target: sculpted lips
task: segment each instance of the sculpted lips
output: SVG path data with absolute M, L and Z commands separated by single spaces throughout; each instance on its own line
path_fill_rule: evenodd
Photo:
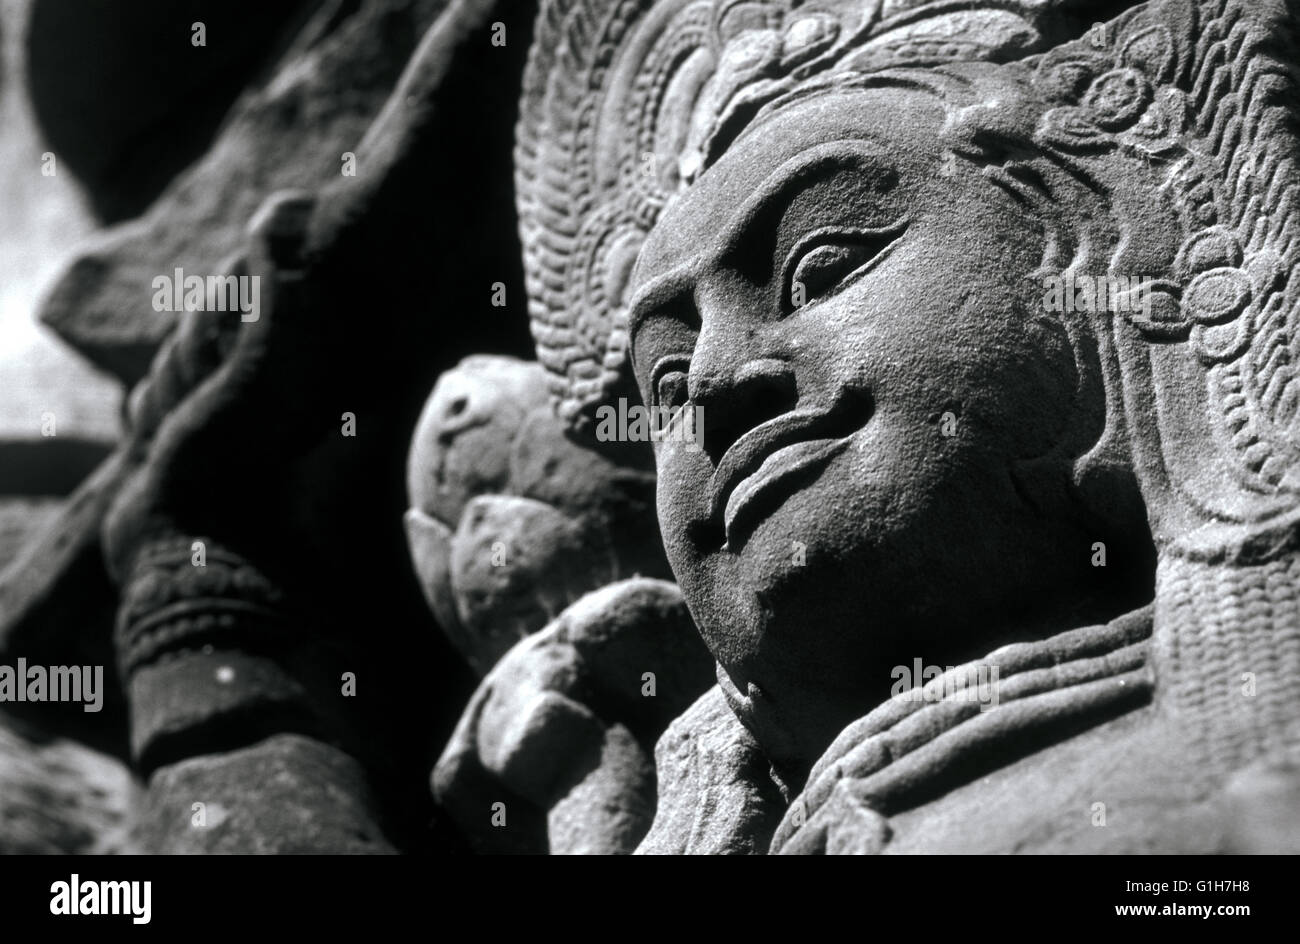
M 761 424 L 739 438 L 724 454 L 712 477 L 711 520 L 723 522 L 728 549 L 736 550 L 750 524 L 760 519 L 764 508 L 785 498 L 848 446 L 850 436 L 864 426 L 871 414 L 871 399 L 858 391 L 845 389 L 828 411 L 792 411 Z

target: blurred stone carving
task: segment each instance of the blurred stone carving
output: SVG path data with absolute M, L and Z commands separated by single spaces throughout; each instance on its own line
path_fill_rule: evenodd
M 410 509 L 405 517 L 413 563 L 439 625 L 483 679 L 433 774 L 434 793 L 480 851 L 587 853 L 631 852 L 648 828 L 655 807 L 653 744 L 668 722 L 711 682 L 710 662 L 675 586 L 655 578 L 668 574 L 653 513 L 654 478 L 647 470 L 606 457 L 591 446 L 569 439 L 547 396 L 544 370 L 536 363 L 478 356 L 442 375 L 425 406 L 413 440 L 408 466 Z M 490 798 L 506 803 L 507 829 L 492 821 Z
M 38 729 L 5 716 L 0 722 L 0 854 L 91 854 L 133 852 L 135 847 L 129 836 L 130 810 L 135 788 L 128 769 L 115 758 L 67 739 L 44 735 Z
M 653 514 L 654 478 L 649 471 L 619 464 L 592 449 L 567 439 L 546 395 L 545 373 L 539 365 L 501 357 L 475 356 L 441 376 L 422 413 L 412 443 L 407 480 L 412 506 L 405 519 L 414 564 L 439 625 L 479 674 L 485 673 L 512 645 L 542 627 L 583 594 L 629 576 L 665 577 L 669 575 Z
M 676 586 L 663 581 L 631 577 L 584 596 L 542 630 L 514 646 L 487 675 L 471 701 L 432 775 L 434 793 L 477 851 L 567 854 L 631 853 L 649 828 L 655 811 L 656 783 L 653 755 L 655 739 L 710 684 L 709 660 Z M 505 803 L 506 822 L 493 822 L 493 803 Z
M 372 0 L 354 5 L 335 0 L 276 7 L 253 3 L 245 10 L 220 11 L 208 24 L 211 46 L 194 50 L 188 40 L 193 14 L 177 9 L 135 11 L 150 31 L 138 30 L 113 47 L 138 42 L 178 59 L 177 47 L 200 65 L 180 69 L 190 82 L 228 83 L 229 75 L 205 76 L 214 60 L 249 84 L 220 123 L 215 140 L 138 216 L 95 235 L 49 294 L 39 317 L 80 352 L 130 385 L 143 377 L 155 352 L 176 325 L 176 316 L 151 310 L 152 278 L 175 267 L 204 275 L 227 275 L 249 217 L 270 194 L 280 189 L 315 188 L 344 172 L 343 154 L 352 153 L 392 93 L 403 67 L 446 0 Z M 57 140 L 73 150 L 71 169 L 86 173 L 92 194 L 106 188 L 104 162 L 114 160 L 134 170 L 138 140 L 115 141 L 86 153 L 82 115 L 69 122 L 59 90 L 42 88 L 38 103 Z M 156 109 L 181 111 L 181 127 L 168 123 L 172 149 L 190 144 L 183 132 L 207 103 L 193 95 L 181 101 L 148 101 L 115 126 L 145 124 Z M 155 85 L 143 68 L 166 69 L 153 51 L 136 53 L 125 82 Z M 49 58 L 71 53 L 64 39 L 42 41 L 37 50 Z M 157 167 L 141 167 L 131 181 L 151 181 Z M 50 19 L 58 16 L 57 4 L 43 3 L 37 11 Z M 151 33 L 159 26 L 172 30 L 169 43 Z M 145 137 L 158 133 L 146 127 L 136 133 Z M 116 9 L 90 14 L 118 17 Z M 118 167 L 113 177 L 132 176 Z
M 298 38 L 296 62 L 232 128 L 239 140 L 261 121 L 297 120 L 279 108 L 315 102 L 304 119 L 338 146 L 290 135 L 313 151 L 308 191 L 269 191 L 246 187 L 213 211 L 225 222 L 185 234 L 223 242 L 220 271 L 261 279 L 261 318 L 248 323 L 222 312 L 187 312 L 144 345 L 159 350 L 130 396 L 126 440 L 88 481 L 73 508 L 78 554 L 102 531 L 103 557 L 122 594 L 113 641 L 130 723 L 132 762 L 149 783 L 138 805 L 134 836 L 151 851 L 371 851 L 457 848 L 459 841 L 427 794 L 427 774 L 473 682 L 433 626 L 410 569 L 401 527 L 404 453 L 423 398 L 437 374 L 475 350 L 524 351 L 524 319 L 452 319 L 488 298 L 478 288 L 500 281 L 516 300 L 523 296 L 514 234 L 493 222 L 510 216 L 509 195 L 464 185 L 508 173 L 513 103 L 526 42 L 483 62 L 494 18 L 506 18 L 525 37 L 529 8 L 483 0 L 449 7 L 420 35 L 441 4 L 326 4 Z M 21 644 L 52 618 L 51 577 L 4 586 L 19 603 L 0 641 Z M 481 260 L 437 251 L 474 228 L 453 232 L 427 205 L 449 211 L 470 201 L 481 214 Z M 55 294 L 81 313 L 103 302 L 124 318 L 136 306 L 98 294 L 99 282 Z M 19 576 L 34 577 L 38 558 L 61 563 L 60 580 L 73 567 L 66 535 L 50 534 Z M 206 788 L 225 811 L 202 830 L 175 813 Z M 169 272 L 162 238 L 135 239 L 128 244 L 153 275 Z M 473 144 L 451 151 L 442 145 L 471 112 L 483 120 Z M 249 780 L 251 771 L 275 770 L 281 786 L 310 781 L 314 787 L 274 792 Z M 371 59 L 375 44 L 401 54 L 377 56 L 355 89 L 348 55 Z M 225 178 L 218 146 L 201 169 Z M 357 174 L 341 174 L 343 150 L 355 154 Z M 422 277 L 375 279 L 385 267 Z M 150 282 L 131 279 L 146 304 Z M 203 186 L 204 200 L 223 189 Z

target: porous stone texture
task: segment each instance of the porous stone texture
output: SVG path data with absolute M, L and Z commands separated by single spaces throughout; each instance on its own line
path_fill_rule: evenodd
M 763 854 L 786 805 L 770 774 L 769 763 L 758 744 L 737 719 L 716 685 L 703 695 L 667 728 L 655 748 L 658 800 L 653 826 L 636 849 L 636 854 Z

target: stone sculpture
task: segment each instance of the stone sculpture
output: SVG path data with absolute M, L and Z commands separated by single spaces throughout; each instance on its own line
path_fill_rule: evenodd
M 435 201 L 468 207 L 457 173 L 505 151 L 446 148 L 463 128 L 470 79 L 507 0 L 463 0 L 439 16 L 356 153 L 363 176 L 265 200 L 229 270 L 261 277 L 266 299 L 257 324 L 182 317 L 130 398 L 129 433 L 81 515 L 97 528 L 121 599 L 114 639 L 137 771 L 148 778 L 135 839 L 155 851 L 368 851 L 466 845 L 478 851 L 691 853 L 1297 851 L 1300 645 L 1300 284 L 1297 280 L 1296 4 L 1282 0 L 805 0 L 543 0 L 533 27 L 514 152 L 522 273 L 539 365 L 466 354 L 516 351 L 520 323 L 469 318 L 453 333 L 411 313 L 425 303 L 459 316 L 491 279 L 481 258 L 467 278 L 464 227 L 501 249 L 500 214 L 429 213 Z M 695 436 L 659 439 L 651 469 L 643 445 L 600 441 L 600 410 L 631 404 L 701 422 Z M 362 423 L 364 442 L 338 430 L 340 411 Z M 198 798 L 213 826 L 187 828 Z M 369 694 L 349 702 L 348 675 Z
M 711 684 L 711 664 L 676 587 L 660 578 L 669 576 L 653 512 L 654 476 L 642 467 L 648 455 L 623 445 L 621 462 L 567 437 L 547 398 L 545 371 L 535 362 L 477 356 L 442 375 L 421 414 L 408 462 L 408 489 L 414 506 L 405 516 L 413 563 L 438 624 L 483 680 L 434 771 L 434 790 L 473 846 L 483 852 L 629 852 L 648 828 L 654 811 L 653 745 L 669 722 Z
M 648 469 L 616 462 L 567 438 L 547 399 L 545 373 L 538 364 L 504 357 L 474 356 L 441 376 L 420 417 L 408 463 L 408 490 L 413 504 L 405 519 L 414 566 L 439 625 L 478 674 L 485 674 L 514 643 L 538 630 L 583 594 L 628 576 L 670 577 L 653 515 L 654 476 Z
M 1294 809 L 1300 614 L 1296 233 L 1296 9 L 1287 3 L 1173 0 L 1109 8 L 1114 18 L 1092 25 L 1087 4 L 715 0 L 557 0 L 544 4 L 524 87 L 518 151 L 519 202 L 535 339 L 570 429 L 590 432 L 594 410 L 636 386 L 647 404 L 704 408 L 703 451 L 658 445 L 659 518 L 671 567 L 718 668 L 718 683 L 659 742 L 659 812 L 643 851 L 774 851 L 1211 851 L 1250 846 L 1252 809 Z M 892 670 L 915 659 L 950 670 L 891 698 Z M 1119 290 L 1064 298 L 1055 287 L 1089 281 Z M 674 749 L 689 740 L 723 745 L 713 752 Z
M 513 98 L 525 42 L 503 50 L 490 66 L 476 54 L 488 45 L 495 15 L 516 21 L 494 1 L 451 5 L 424 36 L 384 109 L 354 148 L 359 173 L 323 183 L 318 191 L 272 193 L 251 220 L 229 271 L 261 279 L 260 320 L 242 324 L 219 313 L 186 312 L 131 395 L 128 437 L 95 493 L 106 562 L 122 596 L 113 640 L 129 715 L 132 765 L 146 781 L 136 830 L 140 847 L 154 851 L 367 852 L 457 849 L 462 845 L 427 793 L 427 775 L 472 688 L 472 676 L 434 626 L 411 568 L 402 530 L 403 464 L 423 397 L 438 374 L 474 351 L 522 352 L 523 319 L 464 319 L 449 333 L 442 322 L 488 299 L 484 289 L 498 279 L 515 298 L 523 289 L 501 252 L 468 261 L 450 246 L 479 224 L 486 244 L 515 242 L 507 231 L 489 229 L 498 202 L 508 209 L 508 194 L 466 193 L 464 179 L 508 171 L 509 108 L 494 112 L 486 102 Z M 484 116 L 475 145 L 448 151 L 443 142 L 478 112 Z M 485 218 L 454 234 L 430 205 L 460 219 L 459 201 L 473 204 Z

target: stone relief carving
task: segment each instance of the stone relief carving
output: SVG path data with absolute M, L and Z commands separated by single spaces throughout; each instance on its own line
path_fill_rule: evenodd
M 130 723 L 130 761 L 148 782 L 134 810 L 133 843 L 159 851 L 425 851 L 681 854 L 1297 851 L 1300 756 L 1300 283 L 1297 279 L 1297 8 L 1284 0 L 539 0 L 528 49 L 487 88 L 519 103 L 513 142 L 483 145 L 501 164 L 476 170 L 473 147 L 449 148 L 485 37 L 505 2 L 420 5 L 435 20 L 355 154 L 365 176 L 266 196 L 222 270 L 260 277 L 267 292 L 256 324 L 184 314 L 129 397 L 127 438 L 87 489 L 78 527 L 96 532 L 119 598 L 113 645 Z M 432 297 L 473 259 L 459 228 L 494 233 L 490 256 L 512 260 L 513 321 L 461 317 L 469 294 Z M 498 233 L 504 198 L 494 189 L 486 224 L 424 210 L 468 207 L 461 179 L 494 180 L 512 164 L 519 244 Z M 601 417 L 643 407 L 681 435 L 609 436 Z M 54 306 L 69 324 L 108 297 L 67 280 Z M 188 798 L 215 797 L 213 830 L 186 829 Z M 149 248 L 127 228 L 132 265 L 113 270 L 117 295 Z M 375 272 L 423 273 L 415 289 Z M 524 355 L 523 297 L 537 361 Z M 150 225 L 178 233 L 164 205 Z M 341 409 L 365 434 L 338 432 Z
M 1224 795 L 1295 763 L 1296 424 L 1294 253 L 1293 13 L 1282 4 L 1150 2 L 1083 30 L 1076 4 L 700 2 L 546 4 L 525 83 L 517 165 L 534 337 L 571 427 L 588 430 L 592 411 L 635 382 L 645 402 L 704 408 L 703 451 L 658 445 L 659 516 L 672 569 L 718 667 L 720 695 L 772 764 L 771 778 L 787 805 L 772 851 L 1211 851 L 1233 841 Z M 661 815 L 641 851 L 686 851 L 723 842 L 735 816 L 689 831 Z M 916 655 L 954 670 L 930 685 L 936 698 L 890 699 L 890 669 Z M 1045 285 L 1101 277 L 1121 286 L 1110 298 L 1051 312 Z M 1165 802 L 1164 812 L 1102 831 L 1087 828 L 1091 802 L 1119 812 Z M 999 669 L 996 711 L 960 695 L 978 666 Z M 683 775 L 661 751 L 660 781 L 702 794 L 717 788 L 715 771 Z M 1017 809 L 997 818 L 997 835 L 968 824 L 1016 782 Z M 700 706 L 702 727 L 728 723 Z

